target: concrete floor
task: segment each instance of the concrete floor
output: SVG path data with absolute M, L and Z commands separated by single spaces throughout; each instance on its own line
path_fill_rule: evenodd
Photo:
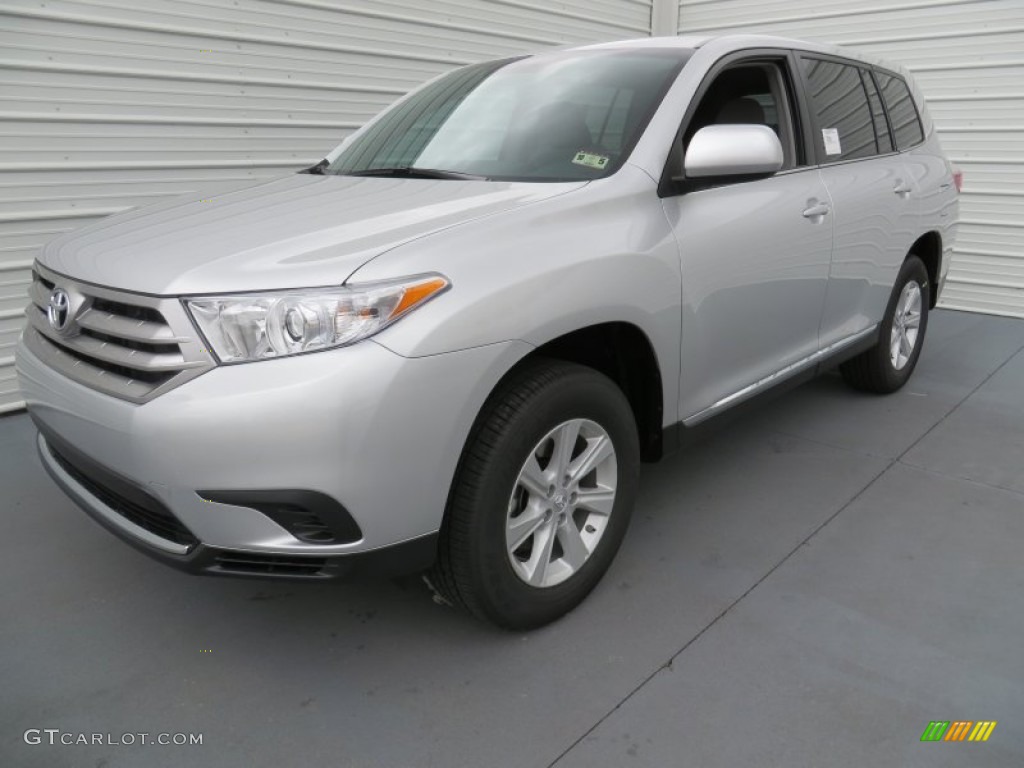
M 553 626 L 521 636 L 499 632 L 432 603 L 415 580 L 343 585 L 305 585 L 195 578 L 166 569 L 114 539 L 66 500 L 44 474 L 34 453 L 32 427 L 24 414 L 0 419 L 0 483 L 5 534 L 0 541 L 0 766 L 339 766 L 345 768 L 679 766 L 1021 766 L 1024 755 L 1024 321 L 941 311 L 933 315 L 924 355 L 910 385 L 893 397 L 860 396 L 830 374 L 771 402 L 704 443 L 646 470 L 634 525 L 612 570 L 584 606 Z M 30 727 L 74 733 L 202 732 L 202 746 L 28 746 L 21 735 Z M 930 720 L 997 720 L 988 743 L 920 743 Z

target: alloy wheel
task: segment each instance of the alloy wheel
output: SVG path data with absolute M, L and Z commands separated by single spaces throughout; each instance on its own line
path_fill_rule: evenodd
M 558 425 L 544 436 L 531 451 L 520 472 L 509 500 L 506 522 L 506 544 L 509 560 L 516 575 L 528 585 L 539 588 L 552 587 L 565 581 L 579 570 L 595 550 L 604 534 L 614 506 L 617 481 L 617 464 L 614 446 L 608 433 L 596 422 L 585 419 L 573 419 Z
M 911 279 L 904 287 L 897 302 L 892 323 L 890 342 L 890 360 L 895 370 L 901 370 L 906 366 L 916 347 L 921 320 L 922 294 L 920 285 Z

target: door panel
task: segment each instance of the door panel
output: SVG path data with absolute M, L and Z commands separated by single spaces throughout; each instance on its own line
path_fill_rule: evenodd
M 833 202 L 834 232 L 832 264 L 820 335 L 822 345 L 827 346 L 876 324 L 881 320 L 900 266 L 912 243 L 917 214 L 916 185 L 908 169 L 897 154 L 823 167 L 820 171 Z
M 801 67 L 814 125 L 813 135 L 821 174 L 833 203 L 834 235 L 829 284 L 819 333 L 822 347 L 827 347 L 874 326 L 881 320 L 897 273 L 910 244 L 917 213 L 916 185 L 900 155 L 893 153 L 894 146 L 882 100 L 873 76 L 863 65 L 833 57 L 801 56 Z
M 684 420 L 818 350 L 818 329 L 826 292 L 832 241 L 832 213 L 812 214 L 816 206 L 832 207 L 827 190 L 816 169 L 803 169 L 766 179 L 701 190 L 662 200 L 679 243 L 682 269 L 682 356 L 680 413 Z

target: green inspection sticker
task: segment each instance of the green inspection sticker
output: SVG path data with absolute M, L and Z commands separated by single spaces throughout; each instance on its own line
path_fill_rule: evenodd
M 580 150 L 572 159 L 572 163 L 581 165 L 599 170 L 603 170 L 609 162 L 609 157 L 604 155 L 584 151 Z

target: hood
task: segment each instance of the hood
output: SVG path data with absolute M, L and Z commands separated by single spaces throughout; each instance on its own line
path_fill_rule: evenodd
M 209 198 L 178 199 L 165 204 L 115 215 L 54 239 L 43 248 L 39 258 L 46 267 L 79 280 L 130 291 L 167 295 L 230 292 L 337 285 L 367 261 L 394 247 L 459 224 L 540 201 L 580 187 L 583 183 L 528 183 L 337 176 L 297 175 Z

